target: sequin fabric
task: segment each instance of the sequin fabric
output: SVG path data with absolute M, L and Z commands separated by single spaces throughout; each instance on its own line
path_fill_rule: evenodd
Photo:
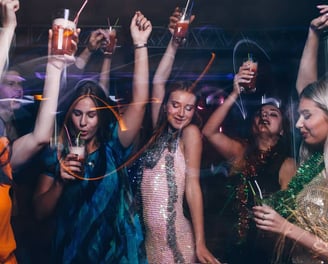
M 301 191 L 297 197 L 296 201 L 297 207 L 296 214 L 297 222 L 296 224 L 319 237 L 325 241 L 328 241 L 328 228 L 327 230 L 328 222 L 328 180 L 322 175 L 324 174 L 319 174 Z M 308 250 L 301 247 L 297 246 L 293 254 L 292 260 L 294 264 L 322 264 L 326 263 L 312 255 Z
M 185 217 L 183 213 L 183 200 L 185 185 L 185 160 L 179 146 L 176 149 L 171 152 L 166 148 L 159 153 L 160 157 L 154 156 L 152 152 L 148 153 L 146 158 L 158 160 L 156 164 L 153 168 L 144 168 L 141 184 L 141 190 L 144 222 L 146 231 L 146 248 L 148 260 L 150 264 L 187 263 L 195 263 L 195 246 L 191 223 Z

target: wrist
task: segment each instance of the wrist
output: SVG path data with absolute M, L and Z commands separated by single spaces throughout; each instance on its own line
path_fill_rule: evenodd
M 95 51 L 96 51 L 96 49 L 92 47 L 92 46 L 88 44 L 87 47 L 86 47 L 89 52 L 92 53 Z
M 132 46 L 134 46 L 134 49 L 147 48 L 148 47 L 148 43 L 136 43 Z

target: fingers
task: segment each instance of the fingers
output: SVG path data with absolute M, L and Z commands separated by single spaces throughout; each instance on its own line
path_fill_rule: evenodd
M 137 11 L 134 18 L 135 18 L 135 25 L 138 27 L 139 31 L 144 31 L 149 27 L 151 26 L 149 19 L 148 21 L 147 18 L 139 11 Z
M 60 162 L 60 164 L 61 178 L 64 180 L 74 180 L 79 177 L 80 177 L 83 170 L 82 167 L 83 166 L 82 162 L 78 160 L 78 156 L 75 154 L 68 154 L 65 159 Z
M 18 0 L 1 0 L 0 3 L 0 5 L 5 6 L 10 9 L 14 11 L 15 12 L 19 10 L 20 6 L 20 4 Z

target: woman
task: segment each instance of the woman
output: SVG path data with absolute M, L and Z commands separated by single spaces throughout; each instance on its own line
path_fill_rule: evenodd
M 244 140 L 230 137 L 218 129 L 228 114 L 231 108 L 239 96 L 242 84 L 250 82 L 254 74 L 245 62 L 240 68 L 238 73 L 234 76 L 234 85 L 233 90 L 220 107 L 214 111 L 203 128 L 203 133 L 221 156 L 231 164 L 231 172 L 234 188 L 232 191 L 234 195 L 237 216 L 235 228 L 236 228 L 234 241 L 232 242 L 231 259 L 227 262 L 232 263 L 240 263 L 247 260 L 251 262 L 257 260 L 262 263 L 270 263 L 270 245 L 264 246 L 264 240 L 257 240 L 256 237 L 262 234 L 256 234 L 256 229 L 252 224 L 250 211 L 254 203 L 254 197 L 253 192 L 259 194 L 259 187 L 263 196 L 267 196 L 281 189 L 285 189 L 296 170 L 294 161 L 289 154 L 289 148 L 290 144 L 288 138 L 289 131 L 288 120 L 284 115 L 279 101 L 275 99 L 267 102 L 261 105 L 253 117 L 251 129 L 251 138 Z M 268 243 L 270 243 L 270 239 L 267 239 Z
M 134 212 L 129 185 L 123 168 L 131 151 L 131 145 L 139 132 L 148 98 L 148 56 L 146 43 L 151 32 L 151 24 L 138 10 L 132 19 L 130 29 L 135 48 L 135 65 L 133 85 L 133 98 L 124 115 L 120 118 L 111 111 L 107 103 L 107 97 L 99 84 L 92 81 L 82 81 L 75 90 L 75 95 L 66 115 L 63 127 L 60 134 L 57 154 L 48 157 L 48 163 L 53 170 L 41 175 L 35 196 L 35 205 L 37 216 L 43 218 L 50 215 L 56 210 L 56 231 L 54 235 L 54 263 L 145 263 L 142 247 L 142 236 L 138 217 Z M 76 137 L 85 143 L 86 157 L 84 161 L 78 159 L 77 155 L 68 152 L 70 142 Z
M 16 243 L 11 225 L 11 206 L 10 191 L 12 184 L 12 175 L 14 171 L 20 168 L 29 161 L 29 159 L 39 151 L 44 146 L 48 143 L 53 131 L 53 127 L 57 105 L 61 74 L 66 62 L 74 61 L 74 57 L 49 57 L 47 65 L 46 76 L 43 93 L 43 98 L 49 98 L 41 102 L 33 131 L 11 142 L 4 136 L 0 137 L 0 164 L 1 166 L 0 179 L 0 263 L 13 264 L 17 263 L 14 253 L 16 247 Z M 19 8 L 19 2 L 15 0 L 11 1 L 0 1 L 3 28 L 0 33 L 0 43 L 1 47 L 0 58 L 0 67 L 1 73 L 3 72 L 11 41 L 16 25 L 16 17 L 15 13 Z M 74 48 L 76 51 L 76 43 L 73 41 Z M 48 41 L 51 43 L 51 33 Z M 47 126 L 43 125 L 47 122 Z
M 295 176 L 291 181 L 287 190 L 279 192 L 269 199 L 266 203 L 272 206 L 256 206 L 253 208 L 255 217 L 256 226 L 263 230 L 276 233 L 291 240 L 296 244 L 296 248 L 292 253 L 292 257 L 293 263 L 323 263 L 328 260 L 328 235 L 326 226 L 327 222 L 327 200 L 328 202 L 327 189 L 328 135 L 328 85 L 327 80 L 323 79 L 307 86 L 300 95 L 299 112 L 300 116 L 296 124 L 300 131 L 303 137 L 303 143 L 300 150 L 300 154 L 301 164 Z
M 196 111 L 197 99 L 193 85 L 188 82 L 177 82 L 170 85 L 165 93 L 165 85 L 172 68 L 174 57 L 171 52 L 175 54 L 178 44 L 171 40 L 154 76 L 153 85 L 152 121 L 154 126 L 154 133 L 148 144 L 143 148 L 144 152 L 139 160 L 141 165 L 139 173 L 139 190 L 141 194 L 142 210 L 146 236 L 146 250 L 149 263 L 195 263 L 197 258 L 200 263 L 219 263 L 207 249 L 205 244 L 202 196 L 199 180 L 201 154 L 202 150 L 202 143 Z M 192 223 L 183 215 L 183 202 L 184 194 L 191 213 Z M 172 25 L 176 19 L 175 15 L 179 15 L 177 8 L 170 20 Z M 170 27 L 171 33 L 173 33 L 172 27 Z
M 327 234 L 323 231 L 326 227 L 322 228 L 322 222 L 326 221 L 327 217 L 318 214 L 318 210 L 325 214 L 324 204 L 327 199 L 324 195 L 325 191 L 326 181 L 321 178 L 327 175 L 327 104 L 327 82 L 323 79 L 317 82 L 318 70 L 317 64 L 320 33 L 327 28 L 328 22 L 328 5 L 317 5 L 321 15 L 312 20 L 309 28 L 308 35 L 301 60 L 296 84 L 297 90 L 300 94 L 300 99 L 299 110 L 300 116 L 296 125 L 303 136 L 303 141 L 300 151 L 300 157 L 301 165 L 297 171 L 296 175 L 290 183 L 286 191 L 278 193 L 266 202 L 273 208 L 267 206 L 254 208 L 255 216 L 255 220 L 259 228 L 280 234 L 282 238 L 280 242 L 283 242 L 285 237 L 292 241 L 297 245 L 296 250 L 291 252 L 293 263 L 322 263 L 327 260 L 326 251 Z M 277 256 L 277 262 L 279 261 L 281 253 L 278 249 Z M 284 244 L 279 244 L 278 248 L 283 248 Z M 280 229 L 276 227 L 278 223 L 281 224 Z M 297 236 L 303 236 L 300 240 Z M 295 198 L 288 198 L 292 195 Z M 307 208 L 305 213 L 303 208 Z M 284 216 L 287 220 L 280 216 Z

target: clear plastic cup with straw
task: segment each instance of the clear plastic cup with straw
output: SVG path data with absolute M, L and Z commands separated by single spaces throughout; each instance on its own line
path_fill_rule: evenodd
M 76 30 L 76 24 L 74 20 L 76 13 L 69 9 L 61 9 L 56 11 L 53 17 L 52 29 L 53 33 L 52 39 L 51 54 L 54 55 L 62 55 L 66 54 L 69 55 L 73 55 L 74 49 L 72 45 L 72 39 L 74 38 L 74 34 Z
M 190 20 L 192 12 L 193 2 L 189 2 L 191 1 L 189 0 L 188 1 L 185 7 L 181 9 L 181 16 L 175 27 L 173 35 L 173 40 L 178 43 L 181 44 L 183 44 L 186 38 L 190 23 Z
M 84 174 L 84 168 L 86 152 L 85 141 L 80 139 L 79 134 L 80 136 L 80 132 L 76 139 L 70 142 L 69 148 L 69 152 L 70 154 L 74 154 L 74 156 L 73 160 L 79 161 L 81 164 L 81 172 L 76 175 L 82 177 Z

